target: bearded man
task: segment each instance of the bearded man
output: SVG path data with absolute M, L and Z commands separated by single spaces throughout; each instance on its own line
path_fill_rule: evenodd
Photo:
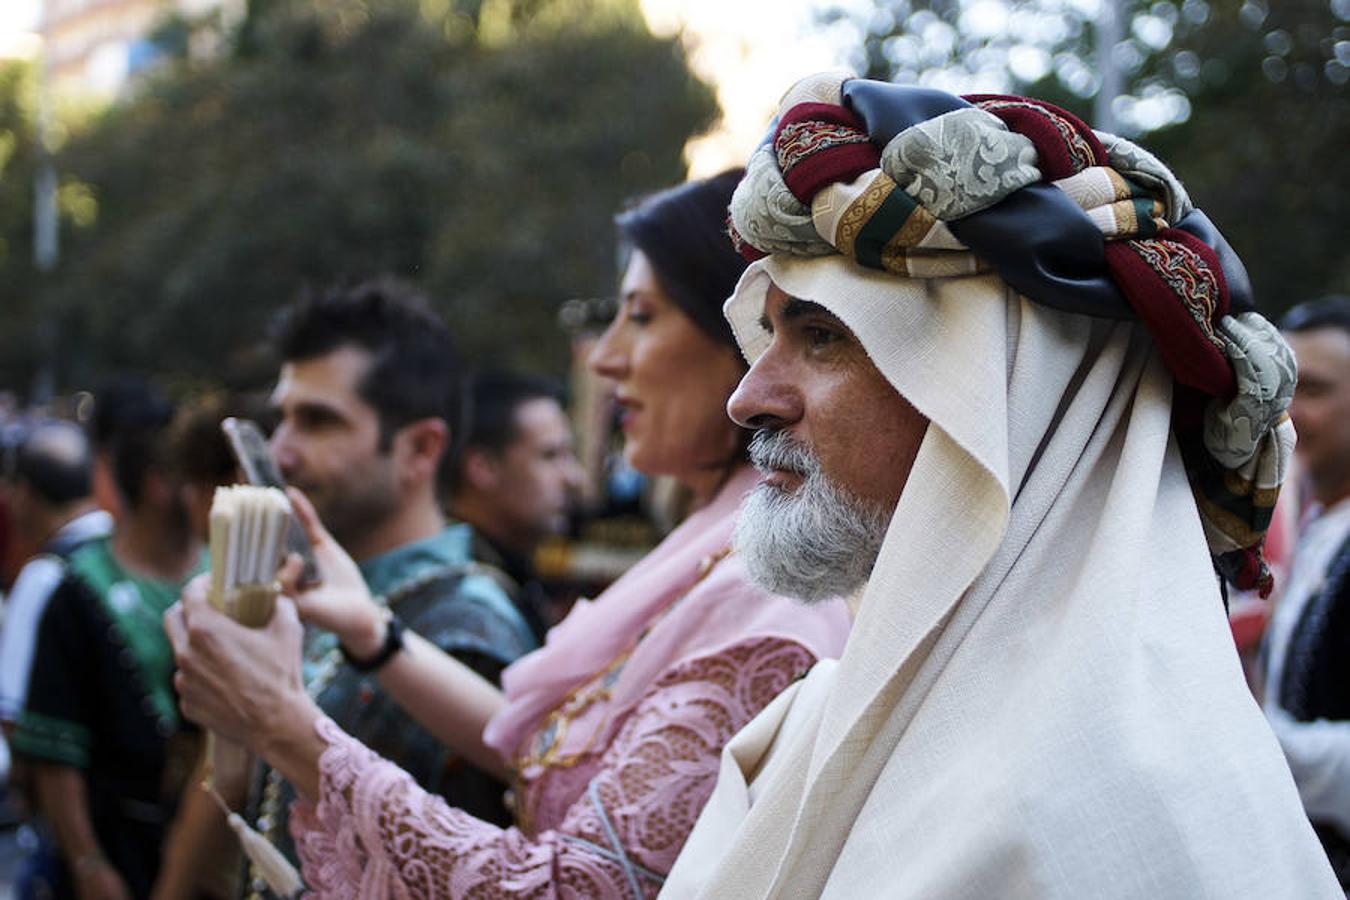
M 1242 265 L 1164 165 L 1131 143 L 1092 131 L 1062 110 L 1020 97 L 971 97 L 825 75 L 805 80 L 786 95 L 772 139 L 754 155 L 732 205 L 733 239 L 756 258 L 725 309 L 751 367 L 728 406 L 738 423 L 757 430 L 754 457 L 766 476 L 743 510 L 736 541 L 753 576 L 768 588 L 810 599 L 849 595 L 857 617 L 845 653 L 788 689 L 725 748 L 718 786 L 668 880 L 661 897 L 1146 898 L 1342 896 L 1300 806 L 1288 769 L 1241 676 L 1211 559 L 1234 584 L 1269 588 L 1259 546 L 1293 441 L 1285 410 L 1293 387 L 1293 361 L 1277 332 L 1253 311 Z

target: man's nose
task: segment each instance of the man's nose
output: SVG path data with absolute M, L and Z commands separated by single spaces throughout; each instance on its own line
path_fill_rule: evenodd
M 801 418 L 803 411 L 802 397 L 797 384 L 792 378 L 790 369 L 771 346 L 751 367 L 729 399 L 727 406 L 728 415 L 740 426 L 753 429 L 791 425 Z
M 283 421 L 274 431 L 269 441 L 269 449 L 274 460 L 285 476 L 294 470 L 298 460 L 298 455 L 294 446 L 292 433 L 288 424 Z
M 575 493 L 579 491 L 583 485 L 584 481 L 584 474 L 580 462 L 574 454 L 569 454 L 565 463 L 565 484 L 571 493 Z

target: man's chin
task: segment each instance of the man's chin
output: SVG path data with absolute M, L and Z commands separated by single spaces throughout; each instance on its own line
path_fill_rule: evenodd
M 299 484 L 290 485 L 301 491 L 313 507 L 321 523 L 325 528 L 334 533 L 335 517 L 335 511 L 323 491 L 312 486 L 306 487 Z
M 743 552 L 747 574 L 753 583 L 766 592 L 788 598 L 804 605 L 813 605 L 830 601 L 843 595 L 839 590 L 816 583 L 809 583 L 787 572 L 775 561 L 759 555 L 750 549 Z
M 794 491 L 762 482 L 745 498 L 733 539 L 752 581 L 765 590 L 809 604 L 832 600 L 851 593 L 867 582 L 885 533 L 886 521 L 867 523 L 867 511 L 840 503 L 837 498 L 823 498 L 807 484 Z

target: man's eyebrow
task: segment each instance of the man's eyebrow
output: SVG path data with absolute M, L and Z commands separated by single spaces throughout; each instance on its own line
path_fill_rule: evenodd
M 346 417 L 340 408 L 334 405 L 323 402 L 319 400 L 308 399 L 297 402 L 294 407 L 294 414 L 306 416 L 316 420 L 345 421 Z
M 790 296 L 785 303 L 780 313 L 781 317 L 786 321 L 793 321 L 810 315 L 823 314 L 835 318 L 827 309 L 818 303 Z M 772 324 L 767 314 L 761 314 L 759 322 L 760 326 L 767 332 L 772 333 Z
M 790 297 L 784 305 L 781 314 L 785 321 L 790 321 L 810 315 L 823 313 L 829 315 L 833 318 L 833 314 L 829 313 L 824 307 L 817 303 L 794 297 Z

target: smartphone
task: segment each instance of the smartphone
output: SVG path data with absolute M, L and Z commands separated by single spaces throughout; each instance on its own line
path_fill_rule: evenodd
M 228 417 L 221 422 L 221 428 L 248 483 L 259 486 L 273 487 L 284 491 L 286 486 L 259 426 L 252 420 Z M 300 582 L 305 585 L 319 584 L 320 579 L 312 547 L 302 525 L 292 512 L 286 532 L 286 551 L 299 554 L 304 563 Z

